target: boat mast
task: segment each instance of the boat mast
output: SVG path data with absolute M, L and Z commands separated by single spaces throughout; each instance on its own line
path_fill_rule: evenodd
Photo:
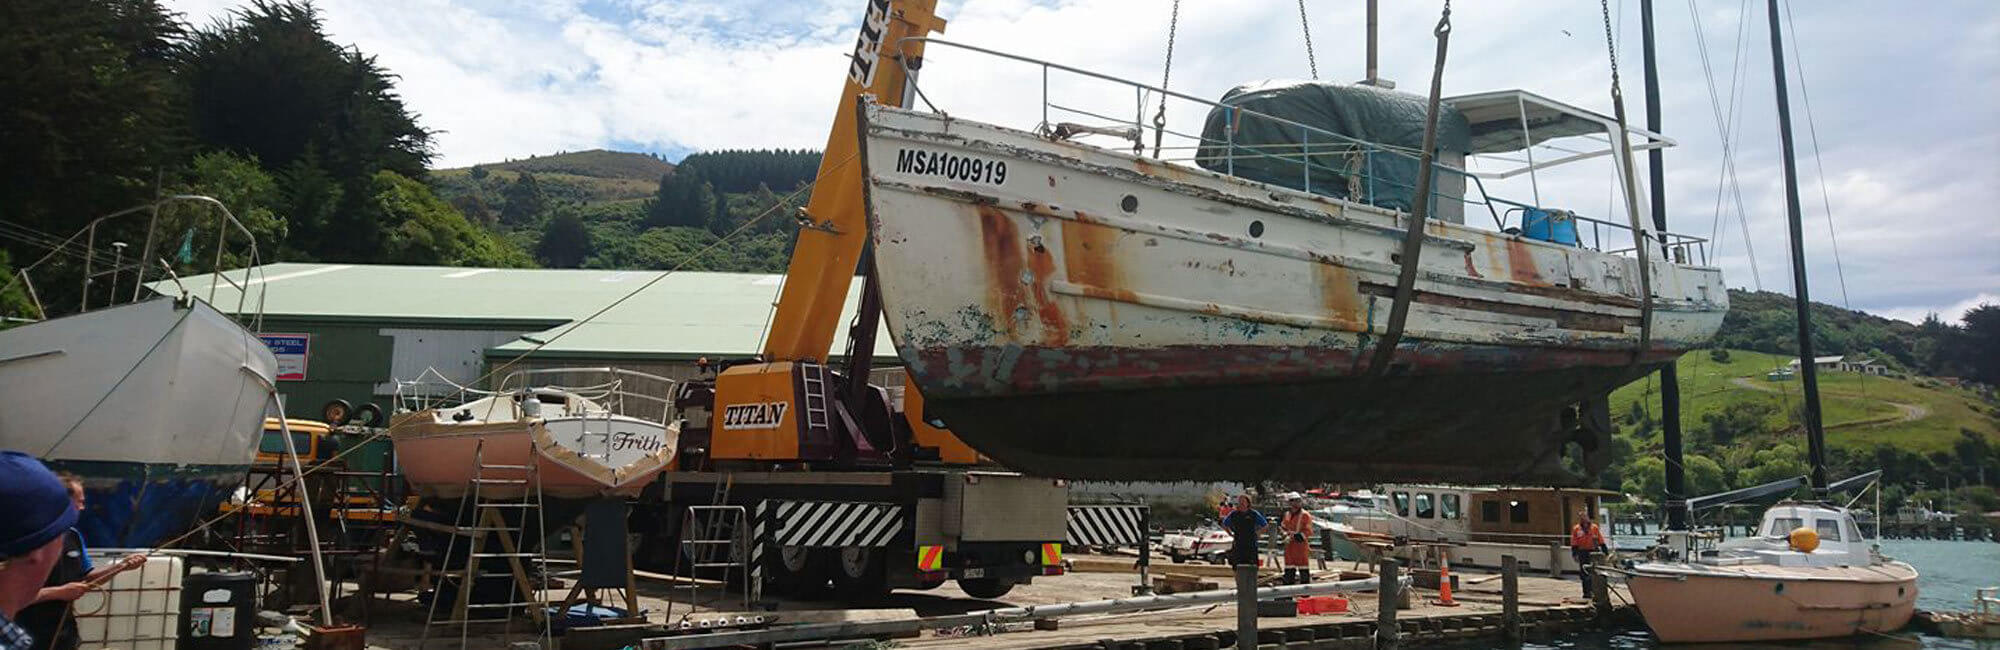
M 1767 0 L 1767 6 L 1777 111 L 1779 121 L 1785 192 L 1795 296 L 1799 361 L 1801 365 L 1805 425 L 1808 435 L 1810 471 L 1809 480 L 1816 498 L 1825 498 L 1828 491 L 1825 467 L 1824 438 L 1810 322 L 1810 303 L 1803 245 L 1797 179 L 1782 40 L 1777 0 Z
M 1665 501 L 1667 529 L 1684 530 L 1689 527 L 1683 459 L 1683 443 L 1680 416 L 1680 397 L 1675 363 L 1668 363 L 1659 370 L 1662 405 L 1662 437 L 1665 471 Z M 1641 0 L 1647 128 L 1651 133 L 1662 133 L 1662 111 L 1658 80 L 1653 0 Z M 1664 179 L 1663 148 L 1654 147 L 1648 152 L 1651 208 L 1654 226 L 1663 248 L 1662 255 L 1670 255 L 1665 249 L 1667 224 Z
M 1378 43 L 1377 39 L 1378 13 L 1377 0 L 1366 0 L 1366 75 L 1363 84 L 1374 86 L 1378 85 Z

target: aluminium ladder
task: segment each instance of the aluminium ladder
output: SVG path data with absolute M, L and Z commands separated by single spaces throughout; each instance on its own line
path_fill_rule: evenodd
M 452 526 L 425 527 L 449 534 L 443 566 L 438 570 L 425 625 L 417 648 L 424 648 L 434 627 L 458 625 L 460 633 L 460 649 L 468 647 L 469 628 L 476 624 L 500 624 L 511 641 L 513 610 L 523 607 L 540 628 L 545 642 L 552 634 L 543 596 L 547 577 L 546 555 L 521 550 L 536 541 L 528 538 L 528 517 L 542 517 L 542 489 L 531 452 L 525 465 L 486 464 L 483 454 L 486 440 L 481 439 L 475 448 L 474 475 Z M 519 600 L 493 603 L 473 603 L 471 598 L 480 578 L 510 576 Z M 445 620 L 437 619 L 442 585 L 455 577 L 456 585 L 452 606 Z M 448 568 L 460 537 L 470 539 L 462 568 L 454 570 Z M 481 568 L 488 559 L 504 560 L 509 570 L 505 573 L 484 573 Z M 519 488 L 519 499 L 488 495 L 487 488 Z M 523 563 L 523 559 L 535 559 L 539 583 L 530 577 Z M 488 537 L 496 538 L 500 549 L 497 553 L 487 546 Z M 469 525 L 457 524 L 467 520 L 468 511 L 472 517 Z M 487 476 L 490 471 L 502 476 Z

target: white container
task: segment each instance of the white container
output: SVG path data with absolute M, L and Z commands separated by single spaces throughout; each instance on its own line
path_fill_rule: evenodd
M 88 592 L 73 603 L 81 650 L 172 650 L 176 645 L 182 585 L 186 568 L 182 557 L 150 556 L 143 566 L 117 575 L 101 588 Z M 119 557 L 92 553 L 92 562 L 98 564 L 114 561 Z

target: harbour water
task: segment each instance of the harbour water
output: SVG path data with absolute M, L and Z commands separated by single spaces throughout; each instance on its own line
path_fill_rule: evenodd
M 1966 609 L 1970 607 L 1973 590 L 1979 587 L 2000 586 L 2000 543 L 1920 540 L 1887 540 L 1881 543 L 1884 553 L 1910 563 L 1920 572 L 1918 608 L 1928 610 Z M 1902 650 L 1918 648 L 1956 650 L 2000 650 L 2000 641 L 1939 638 L 1907 632 L 1896 635 L 1807 642 L 1749 644 L 1711 644 L 1672 646 L 1660 644 L 1643 628 L 1630 630 L 1585 632 L 1551 639 L 1532 640 L 1519 647 L 1531 650 L 1635 650 L 1666 647 L 1714 650 Z M 1492 647 L 1489 642 L 1443 646 L 1455 650 Z

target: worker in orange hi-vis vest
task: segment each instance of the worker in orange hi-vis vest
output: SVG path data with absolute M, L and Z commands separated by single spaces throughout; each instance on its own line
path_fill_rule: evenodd
M 1578 568 L 1581 579 L 1583 598 L 1591 598 L 1591 577 L 1586 569 L 1592 552 L 1609 552 L 1609 545 L 1600 528 L 1592 519 L 1589 509 L 1580 510 L 1578 523 L 1571 528 L 1569 546 Z
M 1311 514 L 1304 509 L 1303 497 L 1293 493 L 1289 498 L 1288 508 L 1281 521 L 1281 530 L 1284 537 L 1284 584 L 1306 584 L 1310 582 L 1310 540 L 1314 532 L 1314 522 Z

